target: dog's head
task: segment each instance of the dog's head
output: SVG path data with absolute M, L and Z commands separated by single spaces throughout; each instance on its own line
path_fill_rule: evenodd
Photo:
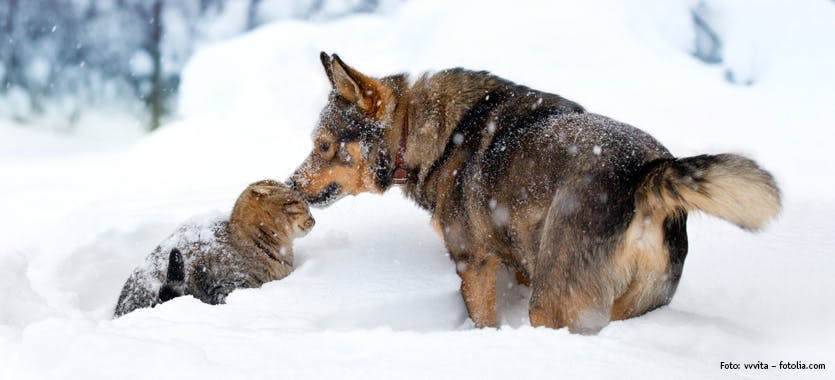
M 327 104 L 321 112 L 318 124 L 313 133 L 313 150 L 290 178 L 288 182 L 314 206 L 326 206 L 347 195 L 354 195 L 366 192 L 382 193 L 391 185 L 395 149 L 391 143 L 391 128 L 394 119 L 398 89 L 405 78 L 400 76 L 377 79 L 365 75 L 348 66 L 335 54 L 330 56 L 322 51 L 320 58 L 332 87 Z

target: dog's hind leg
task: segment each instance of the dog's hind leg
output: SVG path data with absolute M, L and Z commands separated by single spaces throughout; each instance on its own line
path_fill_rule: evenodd
M 529 314 L 531 325 L 555 328 L 568 327 L 572 333 L 594 334 L 608 324 L 615 295 L 625 286 L 617 269 L 612 266 L 612 258 L 633 214 L 631 201 L 610 196 L 607 202 L 601 202 L 596 193 L 585 191 L 575 191 L 565 188 L 556 193 L 548 212 L 532 278 L 532 291 Z
M 614 257 L 613 263 L 629 284 L 615 300 L 611 315 L 612 321 L 635 317 L 669 303 L 678 285 L 687 251 L 686 212 L 680 210 L 670 215 L 638 213 L 624 235 L 623 243 Z
M 583 259 L 575 256 L 576 260 L 572 265 L 566 262 L 552 266 L 543 272 L 537 273 L 532 286 L 533 290 L 531 295 L 529 315 L 531 324 L 536 327 L 541 326 L 553 328 L 568 327 L 570 332 L 584 334 L 595 334 L 609 323 L 613 298 L 611 294 L 611 288 L 606 280 L 599 278 L 595 278 L 594 274 L 577 265 Z M 570 251 L 568 246 L 557 252 L 564 255 L 574 255 Z M 583 254 L 575 250 L 578 255 Z

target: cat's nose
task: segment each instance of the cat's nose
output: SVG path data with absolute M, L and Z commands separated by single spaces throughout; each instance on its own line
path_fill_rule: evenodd
M 305 229 L 311 229 L 315 224 L 315 220 L 311 217 L 306 220 L 304 224 Z

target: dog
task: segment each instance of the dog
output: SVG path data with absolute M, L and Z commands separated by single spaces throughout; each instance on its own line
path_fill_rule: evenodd
M 461 293 L 469 315 L 477 327 L 497 327 L 496 276 L 501 265 L 515 272 L 518 281 L 531 287 L 529 318 L 532 326 L 567 327 L 572 333 L 595 334 L 611 321 L 635 317 L 669 303 L 679 283 L 688 249 L 686 227 L 688 212 L 701 211 L 755 232 L 780 213 L 781 195 L 773 176 L 746 157 L 728 154 L 676 158 L 654 138 L 637 128 L 587 111 L 578 104 L 560 96 L 532 89 L 484 72 L 456 68 L 423 75 L 411 83 L 404 73 L 379 78 L 366 75 L 345 64 L 338 56 L 321 53 L 320 57 L 332 89 L 313 134 L 314 149 L 287 181 L 314 206 L 326 206 L 344 196 L 367 192 L 381 193 L 398 184 L 406 196 L 431 213 L 432 224 L 440 234 L 461 279 Z
M 191 295 L 207 304 L 221 304 L 232 291 L 239 288 L 256 288 L 267 282 L 282 279 L 293 271 L 293 259 L 292 240 L 307 234 L 315 224 L 306 202 L 285 184 L 271 180 L 263 180 L 250 185 L 241 193 L 228 219 L 222 218 L 187 223 L 182 226 L 147 257 L 145 264 L 134 271 L 124 285 L 116 306 L 114 316 L 118 317 L 139 308 L 151 307 L 183 295 Z

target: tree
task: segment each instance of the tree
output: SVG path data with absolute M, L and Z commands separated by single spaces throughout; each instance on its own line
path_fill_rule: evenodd
M 145 19 L 149 19 L 149 27 L 147 33 L 148 37 L 143 47 L 151 57 L 152 69 L 150 81 L 151 85 L 150 93 L 145 96 L 145 101 L 149 109 L 151 118 L 150 125 L 150 129 L 154 130 L 160 126 L 161 119 L 165 110 L 163 106 L 164 92 L 162 74 L 162 64 L 161 47 L 163 31 L 162 18 L 162 11 L 163 5 L 162 0 L 153 0 L 148 10 L 138 6 L 138 13 Z

